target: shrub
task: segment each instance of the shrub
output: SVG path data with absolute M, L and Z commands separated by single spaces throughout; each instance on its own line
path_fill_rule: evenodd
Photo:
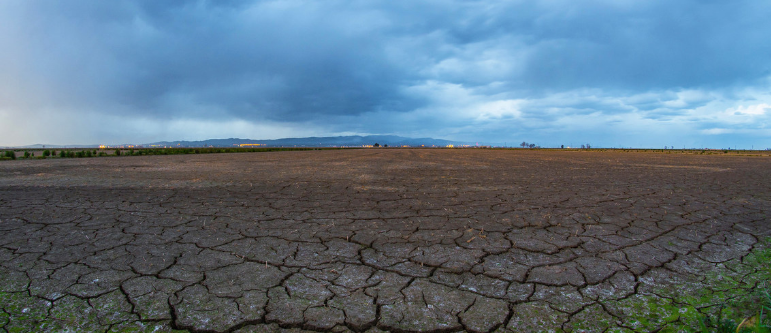
M 65 158 L 67 157 L 67 153 L 63 150 L 61 151 L 60 152 L 60 156 L 61 158 Z
M 15 152 L 11 150 L 6 150 L 4 154 L 5 157 L 16 160 L 15 153 Z
M 119 148 L 115 150 L 114 153 L 115 156 L 121 156 L 121 151 Z
M 24 154 L 24 158 L 30 158 L 31 155 L 29 151 L 25 151 Z
M 51 152 L 48 150 L 44 150 L 42 155 L 43 157 L 47 157 L 51 155 Z

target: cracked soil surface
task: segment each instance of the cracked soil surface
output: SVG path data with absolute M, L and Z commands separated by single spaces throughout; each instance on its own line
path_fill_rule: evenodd
M 0 316 L 2 331 L 77 329 L 82 331 L 167 330 L 258 332 L 284 329 L 326 331 L 555 331 L 656 330 L 667 322 L 642 323 L 628 319 L 638 301 L 672 303 L 660 289 L 684 293 L 703 288 L 710 272 L 729 269 L 740 279 L 753 269 L 740 261 L 771 234 L 771 158 L 637 153 L 464 149 L 366 149 L 350 150 L 7 161 L 0 164 L 0 290 L 5 300 Z

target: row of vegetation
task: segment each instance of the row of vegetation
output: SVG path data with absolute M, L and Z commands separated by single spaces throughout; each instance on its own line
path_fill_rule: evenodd
M 113 149 L 85 150 L 81 149 L 49 150 L 43 150 L 40 155 L 36 155 L 34 151 L 24 150 L 22 156 L 16 156 L 16 151 L 12 150 L 7 150 L 0 154 L 0 160 L 14 160 L 18 158 L 34 158 L 38 159 L 53 158 L 84 158 L 114 156 L 132 156 L 155 155 L 203 154 L 224 153 L 264 152 L 281 151 L 327 150 L 340 148 L 284 148 L 276 147 L 274 148 L 150 148 L 128 149 Z

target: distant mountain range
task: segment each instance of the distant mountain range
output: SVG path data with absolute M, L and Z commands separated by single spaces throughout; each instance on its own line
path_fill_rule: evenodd
M 398 146 L 405 145 L 413 146 L 428 145 L 444 146 L 457 143 L 453 141 L 429 138 L 412 138 L 389 135 L 371 135 L 367 136 L 348 136 L 326 137 L 287 138 L 267 140 L 240 139 L 236 138 L 224 139 L 212 139 L 200 141 L 182 141 L 160 142 L 152 143 L 148 145 L 175 146 L 200 147 L 231 147 L 235 145 L 248 144 L 257 144 L 274 147 L 329 147 L 352 146 L 373 145 L 377 143 L 380 145 Z
M 247 144 L 251 144 L 269 147 L 337 147 L 372 145 L 376 143 L 380 145 L 399 146 L 422 146 L 420 145 L 431 146 L 465 145 L 469 143 L 439 139 L 427 138 L 412 138 L 390 135 L 369 135 L 366 136 L 309 137 L 303 138 L 287 138 L 267 140 L 243 139 L 236 138 L 222 139 L 213 139 L 198 141 L 166 141 L 142 144 L 128 144 L 108 145 L 111 147 L 121 146 L 164 147 L 232 147 Z M 95 148 L 101 145 L 47 145 L 37 144 L 23 147 L 32 149 L 41 148 Z

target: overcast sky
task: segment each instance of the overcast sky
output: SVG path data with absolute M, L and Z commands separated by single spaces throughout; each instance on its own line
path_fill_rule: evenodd
M 236 137 L 257 139 L 364 134 L 388 134 L 516 145 L 524 140 L 546 146 L 591 144 L 595 146 L 771 148 L 771 1 L 668 0 L 428 1 L 409 0 L 321 1 L 68 1 L 0 0 L 0 146 L 36 144 L 109 144 Z

